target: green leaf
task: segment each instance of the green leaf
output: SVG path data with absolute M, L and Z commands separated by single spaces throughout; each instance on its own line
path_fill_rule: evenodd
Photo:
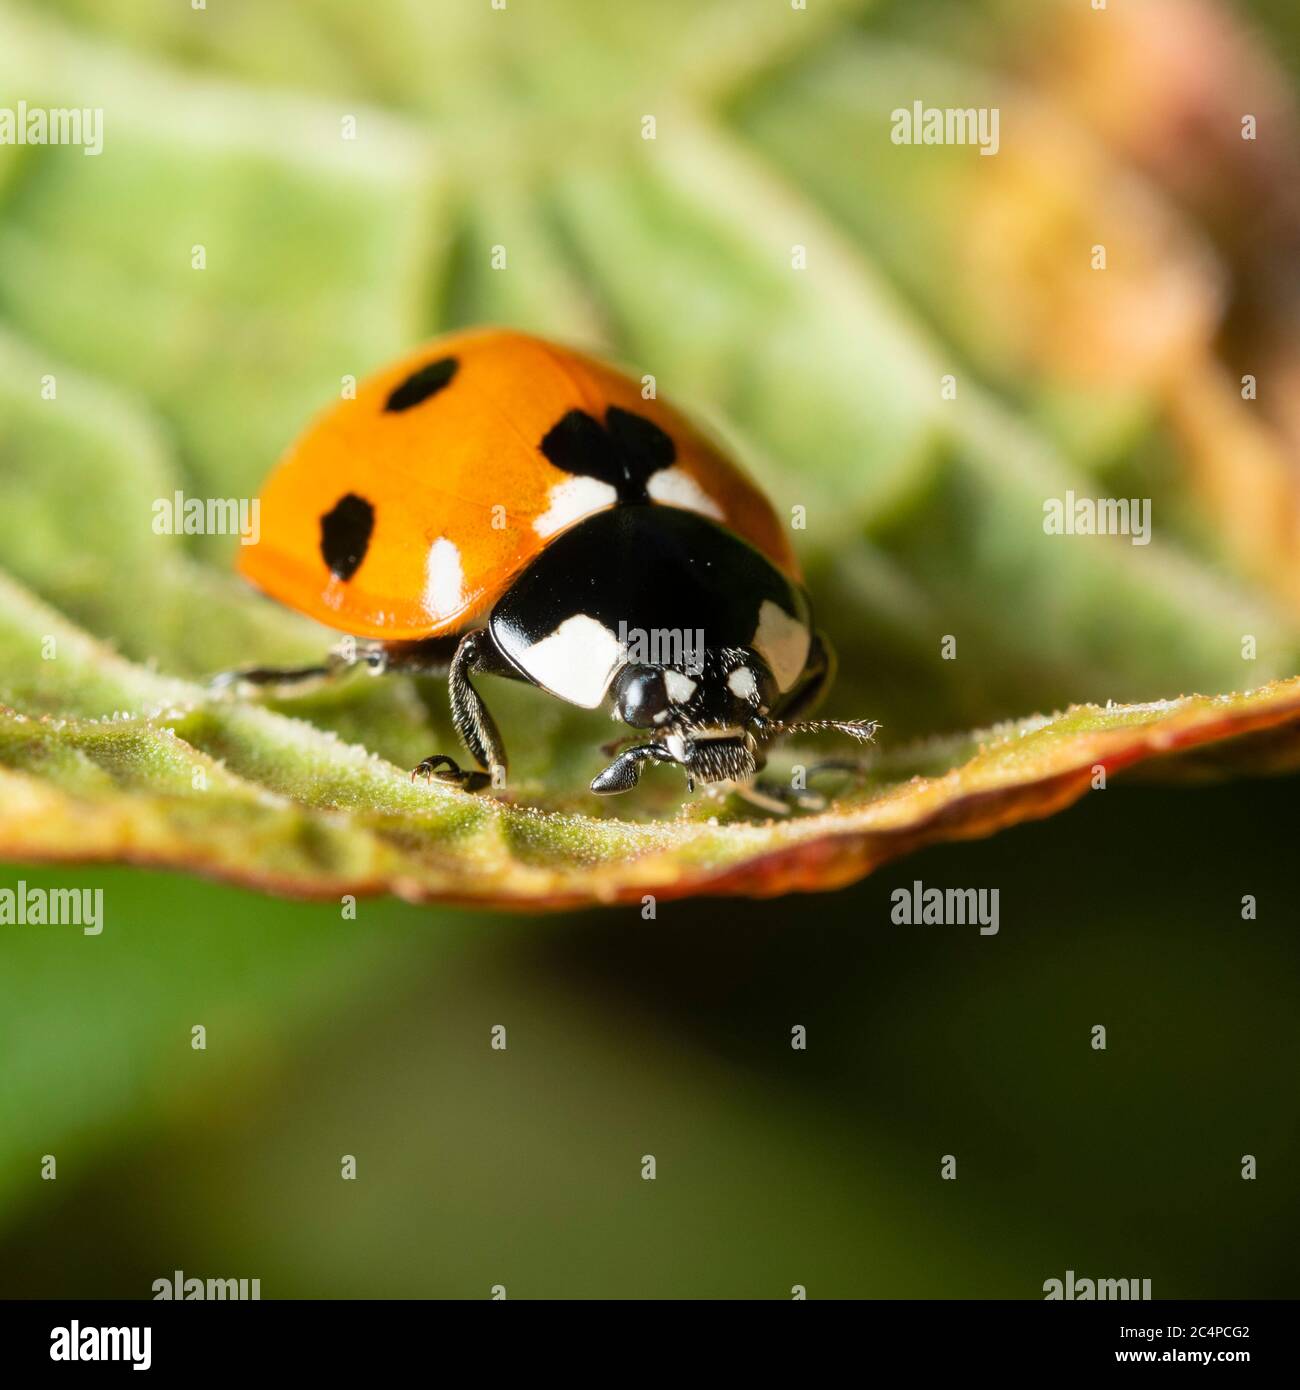
M 0 486 L 4 727 L 10 853 L 147 859 L 295 892 L 378 891 L 512 903 L 608 901 L 650 892 L 773 891 L 838 883 L 927 838 L 976 833 L 1035 813 L 1059 778 L 1077 795 L 1086 758 L 1150 759 L 1167 724 L 1228 748 L 1196 766 L 1272 765 L 1274 753 L 1234 737 L 1264 718 L 1283 727 L 1300 642 L 1294 617 L 1244 574 L 1224 572 L 1214 534 L 1158 527 L 1151 545 L 1045 535 L 1043 502 L 1088 485 L 1093 446 L 1067 457 L 1038 378 L 1025 389 L 987 289 L 957 276 L 955 228 L 993 194 L 946 150 L 940 162 L 896 161 L 844 180 L 863 129 L 886 141 L 886 105 L 920 72 L 956 94 L 978 91 L 988 75 L 855 35 L 852 4 L 763 15 L 740 3 L 680 4 L 649 30 L 637 16 L 586 3 L 417 18 L 395 3 L 367 15 L 330 0 L 321 25 L 287 2 L 235 9 L 223 24 L 68 4 L 62 8 L 127 40 L 115 48 L 33 12 L 5 7 L 0 80 L 25 80 L 30 99 L 104 105 L 112 159 L 29 149 L 0 168 Z M 439 683 L 358 678 L 264 705 L 210 699 L 199 678 L 227 666 L 314 660 L 333 636 L 251 593 L 230 574 L 235 538 L 157 535 L 152 516 L 175 493 L 248 497 L 281 448 L 345 381 L 434 327 L 486 320 L 567 336 L 622 359 L 717 428 L 793 520 L 814 601 L 841 659 L 831 712 L 885 723 L 863 785 L 842 787 L 828 812 L 765 824 L 737 804 L 684 798 L 666 774 L 612 803 L 586 793 L 608 724 L 525 689 L 492 690 L 516 777 L 504 802 L 411 784 L 405 770 L 433 751 L 455 751 Z M 1245 669 L 1256 689 L 1220 728 L 1204 703 L 1160 705 L 1140 738 L 1120 712 L 1062 716 L 1024 737 L 990 733 L 985 755 L 961 731 L 1043 709 L 1236 689 Z M 1097 437 L 1152 445 L 1150 377 L 1139 376 L 1110 424 L 1097 415 Z M 340 104 L 337 83 L 352 62 L 364 69 L 359 100 Z M 272 53 L 293 51 L 296 93 L 279 89 Z M 1024 287 L 1013 255 L 994 299 Z
M 866 786 L 843 795 L 827 813 L 753 823 L 720 802 L 707 821 L 694 816 L 647 824 L 538 810 L 529 796 L 521 806 L 411 781 L 402 769 L 307 723 L 202 691 L 113 657 L 8 584 L 0 585 L 0 698 L 19 709 L 55 705 L 59 714 L 0 713 L 0 856 L 18 860 L 101 859 L 188 869 L 287 894 L 329 898 L 389 891 L 411 898 L 554 907 L 710 892 L 767 894 L 840 885 L 905 852 L 938 840 L 976 836 L 1060 809 L 1087 791 L 1098 773 L 1250 735 L 1269 734 L 1268 765 L 1294 768 L 1300 746 L 1300 678 L 1244 695 L 1104 709 L 1085 707 L 946 743 L 893 752 L 874 766 Z
M 11 184 L 0 227 L 0 317 L 63 363 L 105 376 L 151 404 L 175 432 L 194 486 L 220 496 L 254 494 L 269 464 L 323 401 L 338 397 L 344 376 L 363 374 L 416 337 L 428 323 L 446 237 L 440 234 L 444 178 L 430 137 L 384 112 L 245 90 L 135 60 L 27 15 L 4 13 L 6 40 L 0 47 L 0 86 L 39 101 L 105 109 L 105 154 L 86 158 L 74 149 L 27 160 Z M 356 139 L 344 138 L 346 117 L 355 119 Z

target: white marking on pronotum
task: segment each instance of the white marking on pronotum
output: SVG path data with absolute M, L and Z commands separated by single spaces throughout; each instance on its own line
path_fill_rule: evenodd
M 433 619 L 445 619 L 456 615 L 464 607 L 464 578 L 459 550 L 454 543 L 445 538 L 440 538 L 431 545 L 426 564 L 426 582 L 423 600 L 427 612 Z
M 670 700 L 679 704 L 685 704 L 690 700 L 697 688 L 697 683 L 689 677 L 677 671 L 669 669 L 664 672 L 665 687 Z
M 657 502 L 690 510 L 720 521 L 725 519 L 722 509 L 700 486 L 693 477 L 682 469 L 674 466 L 660 470 L 651 475 L 646 484 L 649 496 Z
M 549 506 L 547 511 L 534 519 L 533 528 L 540 536 L 547 537 L 594 513 L 615 503 L 619 494 L 611 484 L 586 476 L 574 476 L 554 485 L 548 493 Z
M 781 691 L 786 691 L 793 686 L 805 668 L 811 642 L 809 630 L 800 620 L 792 617 L 771 599 L 765 599 L 761 604 L 756 632 L 750 645 L 764 657 Z
M 728 688 L 739 698 L 747 701 L 753 699 L 757 692 L 757 685 L 753 671 L 749 668 L 742 666 L 732 671 L 728 677 Z
M 569 702 L 587 708 L 594 708 L 601 703 L 614 673 L 623 660 L 623 649 L 615 634 L 594 618 L 580 614 L 567 618 L 549 635 L 526 649 L 519 661 L 523 669 L 541 687 Z

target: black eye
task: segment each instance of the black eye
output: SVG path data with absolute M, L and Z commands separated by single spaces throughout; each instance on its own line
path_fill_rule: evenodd
M 662 673 L 652 669 L 627 667 L 616 682 L 616 702 L 619 718 L 633 727 L 650 727 L 667 711 L 669 702 Z

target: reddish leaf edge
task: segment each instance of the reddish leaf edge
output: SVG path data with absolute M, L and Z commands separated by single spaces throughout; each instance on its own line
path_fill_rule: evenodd
M 1300 732 L 1300 677 L 1237 696 L 1187 697 L 1150 706 L 1074 707 L 1049 719 L 989 731 L 982 746 L 1049 730 L 1064 719 L 1160 711 L 1149 723 L 1072 734 L 1080 750 L 1072 763 L 1045 776 L 1013 781 L 940 800 L 928 813 L 898 825 L 860 825 L 894 798 L 931 792 L 946 779 L 962 775 L 962 766 L 935 777 L 914 777 L 867 800 L 789 822 L 791 842 L 716 866 L 681 861 L 675 848 L 651 850 L 617 861 L 556 873 L 556 887 L 546 892 L 494 892 L 490 884 L 471 892 L 432 887 L 419 879 L 403 875 L 370 877 L 325 873 L 313 878 L 258 869 L 246 871 L 193 844 L 182 853 L 145 852 L 125 844 L 89 854 L 34 845 L 21 834 L 0 835 L 0 858 L 19 863 L 122 864 L 146 869 L 179 871 L 283 897 L 336 901 L 345 893 L 362 899 L 390 893 L 412 903 L 535 912 L 641 903 L 647 894 L 663 902 L 692 896 L 768 898 L 788 894 L 832 891 L 858 881 L 886 864 L 935 843 L 984 838 L 1020 823 L 1044 819 L 1063 811 L 1090 791 L 1099 766 L 1109 777 L 1132 768 L 1232 740 L 1247 746 L 1251 736 L 1290 727 Z M 1216 716 L 1215 706 L 1251 699 L 1249 710 L 1229 707 Z M 1300 765 L 1300 737 L 1294 759 Z

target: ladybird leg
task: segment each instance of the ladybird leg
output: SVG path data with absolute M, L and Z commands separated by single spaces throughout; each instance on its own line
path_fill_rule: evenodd
M 826 810 L 830 803 L 826 795 L 809 787 L 799 788 L 769 781 L 764 781 L 739 790 L 740 794 L 754 804 L 768 809 L 779 808 L 777 814 L 788 814 L 793 811 L 816 813 Z
M 289 668 L 267 667 L 245 667 L 220 673 L 208 679 L 207 688 L 216 693 L 235 690 L 242 685 L 257 687 L 290 687 L 333 679 L 359 665 L 363 665 L 376 675 L 387 669 L 388 658 L 385 648 L 380 643 L 361 643 L 350 639 L 329 652 L 324 662 L 310 666 Z
M 298 685 L 329 678 L 333 673 L 333 668 L 326 663 L 317 666 L 294 668 L 249 667 L 220 672 L 207 680 L 206 686 L 209 691 L 219 693 L 234 689 L 241 685 L 248 685 L 257 687 Z
M 443 636 L 414 641 L 388 643 L 382 646 L 383 658 L 380 672 L 420 676 L 447 677 L 460 639 L 454 635 L 449 637 Z
M 648 760 L 671 762 L 677 761 L 663 744 L 642 744 L 623 752 L 595 777 L 590 784 L 590 790 L 596 794 L 605 795 L 623 792 L 631 789 L 637 785 L 644 762 Z
M 778 814 L 784 814 L 794 810 L 810 813 L 826 810 L 830 802 L 828 796 L 809 785 L 800 787 L 765 779 L 736 787 L 738 793 L 753 804 Z M 860 780 L 867 767 L 860 759 L 838 758 L 820 761 L 807 767 L 805 777 L 808 782 L 820 774 L 831 772 L 847 773 Z
M 483 770 L 465 772 L 447 755 L 435 755 L 426 759 L 412 772 L 412 776 L 434 776 L 472 791 L 495 785 L 503 785 L 507 767 L 505 748 L 495 721 L 470 681 L 472 671 L 495 671 L 500 664 L 490 638 L 483 629 L 466 633 L 460 640 L 448 670 L 448 685 L 453 723 L 463 745 Z
M 766 782 L 750 782 L 736 785 L 736 792 L 742 799 L 772 815 L 788 815 L 792 808 L 792 798 L 786 794 L 786 788 Z
M 446 755 L 433 755 L 423 760 L 410 774 L 413 781 L 418 777 L 433 778 L 455 785 L 466 791 L 474 792 L 482 790 L 491 785 L 492 779 L 489 773 L 481 771 L 468 771 L 461 769 L 453 759 Z

